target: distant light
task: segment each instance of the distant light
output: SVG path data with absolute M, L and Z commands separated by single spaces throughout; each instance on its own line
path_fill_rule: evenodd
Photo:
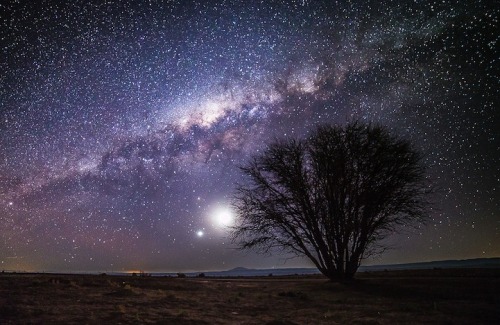
M 204 233 L 202 230 L 200 230 L 196 232 L 196 235 L 199 237 L 203 237 Z
M 217 226 L 221 228 L 226 228 L 232 226 L 234 222 L 234 217 L 233 213 L 229 207 L 220 207 L 214 211 L 213 215 L 213 219 Z

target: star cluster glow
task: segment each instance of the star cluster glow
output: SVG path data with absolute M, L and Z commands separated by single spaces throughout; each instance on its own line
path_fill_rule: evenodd
M 425 152 L 431 178 L 441 190 L 436 196 L 429 226 L 394 237 L 393 249 L 374 262 L 385 263 L 500 256 L 499 157 L 498 9 L 490 1 L 276 1 L 176 1 L 43 1 L 39 3 L 9 0 L 1 3 L 0 40 L 0 269 L 11 270 L 96 271 L 138 269 L 156 271 L 212 270 L 240 266 L 260 267 L 283 266 L 283 257 L 260 257 L 235 251 L 227 239 L 227 230 L 235 221 L 229 203 L 236 182 L 241 181 L 238 166 L 276 137 L 304 136 L 319 123 L 345 123 L 353 119 L 381 123 L 401 136 L 410 139 Z M 286 264 L 308 265 L 303 260 Z

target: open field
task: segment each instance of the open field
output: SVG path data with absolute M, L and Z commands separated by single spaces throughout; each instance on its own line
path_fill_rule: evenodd
M 500 324 L 500 269 L 462 269 L 458 270 L 436 270 L 402 271 L 362 273 L 355 282 L 348 284 L 331 283 L 321 276 L 250 278 L 181 278 L 81 275 L 26 274 L 0 274 L 0 324 L 34 323 L 41 324 L 111 323 L 132 324 L 142 323 L 161 324 L 400 324 L 434 323 L 465 324 Z

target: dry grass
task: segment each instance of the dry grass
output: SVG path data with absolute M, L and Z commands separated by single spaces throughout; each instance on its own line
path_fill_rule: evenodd
M 11 274 L 0 274 L 0 324 L 34 323 L 73 324 L 79 323 L 222 324 L 415 324 L 423 323 L 476 324 L 500 324 L 500 269 L 486 270 L 441 270 L 362 273 L 355 282 L 348 284 L 331 283 L 319 276 L 297 277 L 243 278 L 224 279 L 206 278 L 172 278 L 75 275 Z

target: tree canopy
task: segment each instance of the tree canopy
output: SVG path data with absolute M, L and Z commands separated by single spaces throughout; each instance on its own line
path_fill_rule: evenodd
M 422 161 L 422 154 L 408 141 L 394 135 L 385 127 L 357 122 L 352 122 L 344 126 L 320 126 L 306 139 L 284 139 L 273 142 L 263 152 L 255 154 L 241 170 L 247 177 L 247 181 L 239 185 L 234 196 L 233 204 L 238 216 L 237 225 L 233 228 L 232 239 L 243 249 L 252 248 L 262 252 L 269 252 L 275 248 L 309 258 L 324 275 L 333 280 L 352 279 L 363 259 L 384 250 L 381 240 L 398 230 L 399 226 L 420 224 L 426 220 L 427 195 L 431 190 L 425 175 L 426 169 Z

